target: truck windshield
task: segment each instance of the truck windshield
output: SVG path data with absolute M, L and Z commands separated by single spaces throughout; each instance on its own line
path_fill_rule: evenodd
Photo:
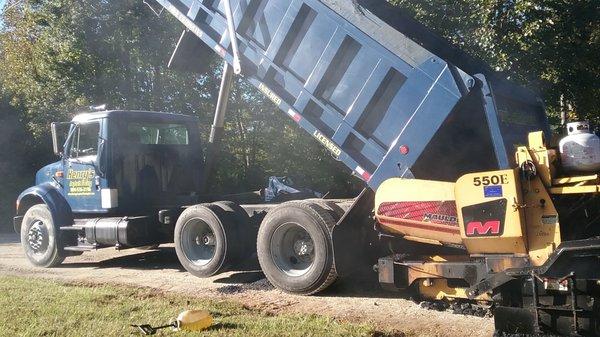
M 188 145 L 189 141 L 188 128 L 183 124 L 172 124 L 150 123 L 145 123 L 135 122 L 127 124 L 127 137 L 130 142 L 148 145 Z
M 71 158 L 75 158 L 87 156 L 93 156 L 97 155 L 98 141 L 100 126 L 99 122 L 89 122 L 91 123 L 81 124 L 77 126 L 75 132 L 71 141 L 70 156 Z

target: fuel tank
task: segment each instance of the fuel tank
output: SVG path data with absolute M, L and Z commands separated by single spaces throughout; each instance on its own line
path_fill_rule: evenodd
M 561 161 L 563 169 L 568 172 L 596 172 L 600 170 L 600 138 L 591 132 L 588 122 L 573 122 L 567 124 L 568 135 L 560 141 L 559 146 L 561 157 Z
M 86 241 L 91 244 L 105 246 L 117 246 L 132 247 L 141 246 L 156 242 L 157 236 L 155 229 L 156 223 L 152 217 L 140 216 L 138 217 L 115 217 L 87 219 L 79 219 L 75 222 L 84 229 L 85 233 Z

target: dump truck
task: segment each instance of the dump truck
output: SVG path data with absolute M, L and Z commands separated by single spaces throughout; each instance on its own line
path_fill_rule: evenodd
M 185 71 L 201 72 L 215 55 L 224 61 L 222 84 L 207 149 L 203 155 L 197 120 L 191 117 L 157 112 L 107 111 L 78 115 L 69 123 L 66 143 L 59 142 L 59 123 L 53 124 L 53 143 L 62 160 L 39 170 L 35 185 L 18 196 L 15 224 L 29 261 L 40 266 L 56 266 L 65 256 L 103 247 L 135 247 L 174 241 L 179 261 L 187 271 L 201 278 L 231 269 L 247 258 L 255 255 L 265 276 L 276 287 L 290 293 L 310 295 L 324 290 L 335 281 L 356 272 L 358 264 L 372 264 L 384 289 L 413 291 L 423 300 L 486 305 L 493 309 L 497 331 L 512 333 L 553 333 L 596 335 L 600 334 L 600 216 L 598 209 L 600 142 L 587 123 L 569 124 L 569 134 L 561 139 L 551 133 L 541 99 L 532 92 L 509 81 L 478 60 L 447 43 L 418 22 L 383 0 L 146 0 L 146 4 L 158 15 L 168 12 L 185 26 L 168 66 Z M 212 171 L 227 108 L 227 98 L 234 73 L 242 75 L 303 130 L 310 134 L 365 183 L 361 194 L 349 200 L 308 199 L 268 204 L 247 201 L 238 195 L 216 196 L 202 192 Z

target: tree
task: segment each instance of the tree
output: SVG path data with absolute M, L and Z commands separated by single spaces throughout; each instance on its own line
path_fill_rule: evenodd
M 31 128 L 36 137 L 45 133 L 48 121 L 55 119 L 65 119 L 67 112 L 73 113 L 90 104 L 106 103 L 113 108 L 175 111 L 191 114 L 197 111 L 205 111 L 215 86 L 191 74 L 172 73 L 166 69 L 166 62 L 180 31 L 173 25 L 166 25 L 139 1 L 104 2 L 88 0 L 82 1 L 50 0 L 45 1 L 25 1 L 12 7 L 4 14 L 5 32 L 2 42 L 3 58 L 0 67 L 6 89 L 14 94 L 13 104 L 24 106 L 30 119 Z
M 427 26 L 475 56 L 484 60 L 497 70 L 503 72 L 510 78 L 542 93 L 550 114 L 557 115 L 560 109 L 560 97 L 564 96 L 577 118 L 600 121 L 600 67 L 597 57 L 600 53 L 600 3 L 595 0 L 480 0 L 476 1 L 468 0 L 390 0 L 395 4 L 406 10 Z

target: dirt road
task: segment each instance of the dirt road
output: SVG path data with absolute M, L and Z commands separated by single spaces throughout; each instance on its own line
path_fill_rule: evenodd
M 493 332 L 493 319 L 455 315 L 449 312 L 437 312 L 423 309 L 410 300 L 401 298 L 399 294 L 380 291 L 375 282 L 362 280 L 344 279 L 338 282 L 322 295 L 309 297 L 297 296 L 283 293 L 271 287 L 259 271 L 230 272 L 208 279 L 201 279 L 191 276 L 180 267 L 173 248 L 168 246 L 151 251 L 146 251 L 134 249 L 118 251 L 107 249 L 86 253 L 77 257 L 69 257 L 61 267 L 52 269 L 42 269 L 33 267 L 24 259 L 16 234 L 0 234 L 0 274 L 39 277 L 71 282 L 108 283 L 148 287 L 166 291 L 179 292 L 199 297 L 220 298 L 237 301 L 250 307 L 273 313 L 288 312 L 310 313 L 326 315 L 338 320 L 357 322 L 370 322 L 383 329 L 402 331 L 408 335 L 423 336 L 447 336 L 452 337 L 491 336 Z

